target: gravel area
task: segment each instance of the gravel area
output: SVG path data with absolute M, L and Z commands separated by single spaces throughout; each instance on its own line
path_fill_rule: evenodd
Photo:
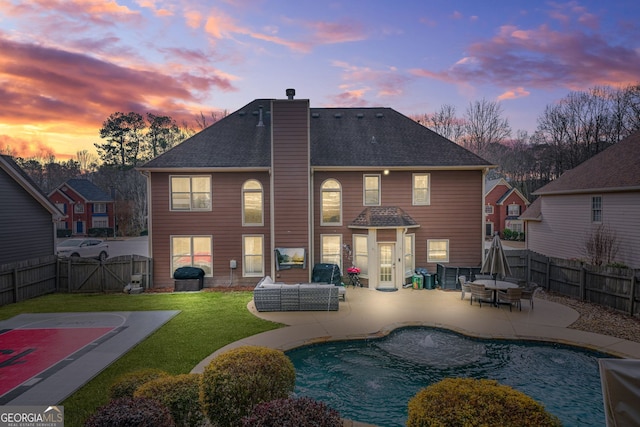
M 569 328 L 611 336 L 636 342 L 640 342 L 640 319 L 632 316 L 626 315 L 608 308 L 587 302 L 576 300 L 568 297 L 546 292 L 542 288 L 536 292 L 536 297 L 560 303 L 576 310 L 580 315 L 577 321 L 570 325 Z

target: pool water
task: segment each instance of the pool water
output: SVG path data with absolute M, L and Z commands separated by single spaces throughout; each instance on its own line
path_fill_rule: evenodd
M 525 393 L 543 404 L 548 411 L 560 418 L 564 426 L 603 426 L 605 421 L 598 365 L 598 358 L 611 356 L 567 346 L 535 342 L 473 339 L 447 330 L 432 328 L 402 328 L 381 339 L 343 341 L 302 347 L 287 352 L 296 369 L 296 396 L 307 396 L 323 402 L 340 412 L 342 417 L 383 427 L 404 426 L 406 422 L 408 401 L 422 388 L 448 377 L 466 377 L 494 379 Z

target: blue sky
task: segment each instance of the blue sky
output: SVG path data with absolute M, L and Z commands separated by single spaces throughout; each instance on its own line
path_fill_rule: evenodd
M 634 1 L 427 1 L 398 0 L 290 1 L 248 0 L 207 1 L 157 0 L 0 0 L 0 100 L 0 151 L 7 146 L 24 156 L 52 153 L 59 159 L 72 158 L 79 149 L 93 151 L 102 122 L 114 111 L 166 114 L 195 126 L 196 114 L 222 110 L 233 111 L 256 98 L 285 98 L 285 88 L 296 88 L 298 98 L 310 99 L 312 107 L 351 106 L 386 106 L 408 115 L 432 113 L 445 104 L 453 105 L 461 117 L 470 103 L 483 98 L 500 102 L 513 130 L 535 131 L 537 118 L 548 105 L 566 96 L 570 91 L 585 90 L 598 85 L 624 86 L 640 82 L 640 2 Z

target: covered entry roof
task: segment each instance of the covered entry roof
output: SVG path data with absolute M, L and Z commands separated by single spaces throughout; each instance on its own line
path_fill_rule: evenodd
M 419 227 L 419 224 L 401 208 L 391 206 L 389 207 L 376 206 L 372 207 L 369 207 L 362 211 L 353 221 L 349 226 L 351 228 L 395 228 L 399 227 L 414 228 Z

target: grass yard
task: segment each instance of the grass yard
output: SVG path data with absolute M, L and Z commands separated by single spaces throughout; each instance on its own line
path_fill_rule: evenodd
M 136 295 L 116 294 L 54 294 L 0 307 L 0 321 L 24 313 L 127 311 L 162 310 L 182 310 L 179 314 L 61 403 L 65 410 L 65 427 L 80 427 L 94 410 L 108 401 L 108 389 L 111 382 L 123 373 L 145 368 L 159 368 L 171 374 L 187 373 L 202 360 L 221 347 L 245 337 L 277 328 L 281 325 L 255 318 L 245 307 L 252 297 L 252 292 L 240 291 L 236 292 L 153 293 Z

